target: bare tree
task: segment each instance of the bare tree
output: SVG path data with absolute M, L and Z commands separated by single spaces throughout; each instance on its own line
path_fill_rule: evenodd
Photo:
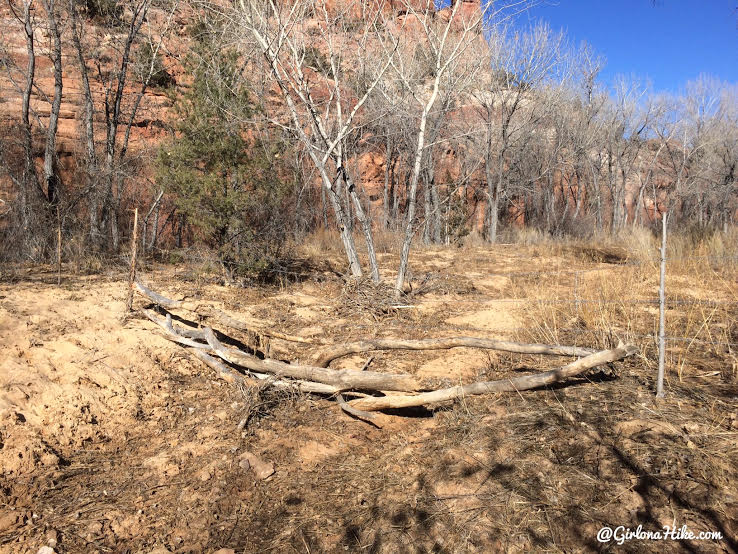
M 346 57 L 351 51 L 356 58 L 372 52 L 373 41 L 384 25 L 384 16 L 381 6 L 370 7 L 359 1 L 349 2 L 334 11 L 323 1 L 317 2 L 299 0 L 289 4 L 251 0 L 241 0 L 239 23 L 261 53 L 286 105 L 290 120 L 290 128 L 303 143 L 317 171 L 332 206 L 352 275 L 359 277 L 363 273 L 350 227 L 349 214 L 341 202 L 339 187 L 344 187 L 363 232 L 367 248 L 372 280 L 379 281 L 379 275 L 372 235 L 371 224 L 348 166 L 347 141 L 356 128 L 360 111 L 389 67 L 394 52 L 390 51 L 364 84 L 364 89 L 355 94 L 348 88 L 347 64 L 362 65 Z
M 709 166 L 710 189 L 708 202 L 709 216 L 709 223 L 714 226 L 721 225 L 727 232 L 727 226 L 734 221 L 735 214 L 738 209 L 738 202 L 736 186 L 738 182 L 738 88 L 734 86 L 723 86 L 721 93 L 721 116 L 714 128 L 715 137 L 707 159 Z
M 124 5 L 116 5 L 114 12 L 105 16 L 101 25 L 108 33 L 102 41 L 95 31 L 82 18 L 77 4 L 71 0 L 68 8 L 71 24 L 71 36 L 77 66 L 79 70 L 84 107 L 83 115 L 85 167 L 88 182 L 80 197 L 88 200 L 90 238 L 93 245 L 103 246 L 105 237 L 109 238 L 109 248 L 117 250 L 120 238 L 118 219 L 120 202 L 124 192 L 126 176 L 122 168 L 129 152 L 128 146 L 133 128 L 152 78 L 158 69 L 156 62 L 170 30 L 173 16 L 178 5 L 176 1 L 158 6 L 157 10 L 163 13 L 163 24 L 151 24 L 151 0 L 132 0 Z M 145 44 L 148 54 L 136 76 L 131 74 L 135 59 L 143 50 Z M 98 114 L 102 114 L 104 123 L 104 137 L 99 139 L 94 123 Z M 92 84 L 95 80 L 103 92 L 102 102 L 94 95 Z M 99 141 L 104 145 L 100 156 L 95 149 Z M 131 96 L 129 88 L 138 83 L 138 91 Z
M 409 122 L 408 95 L 404 87 L 399 87 L 394 79 L 386 78 L 381 80 L 376 89 L 377 93 L 371 96 L 367 104 L 365 121 L 366 143 L 371 149 L 381 153 L 383 161 L 382 211 L 381 226 L 384 230 L 397 226 L 400 192 L 400 180 L 403 165 L 401 161 L 404 153 Z
M 541 123 L 545 113 L 544 104 L 536 96 L 536 92 L 548 78 L 552 77 L 561 59 L 564 37 L 562 33 L 553 33 L 548 26 L 541 24 L 524 33 L 515 32 L 502 28 L 492 34 L 489 42 L 492 71 L 488 76 L 485 89 L 477 94 L 478 110 L 481 122 L 481 134 L 485 156 L 485 174 L 488 198 L 486 221 L 486 237 L 491 243 L 497 240 L 500 209 L 506 194 L 506 171 L 511 151 L 524 145 L 526 136 Z
M 569 113 L 571 144 L 571 152 L 576 182 L 574 219 L 587 210 L 586 201 L 590 204 L 595 202 L 597 229 L 602 230 L 601 197 L 598 178 L 602 164 L 600 141 L 602 124 L 600 116 L 607 97 L 599 86 L 598 77 L 605 64 L 605 59 L 596 54 L 588 44 L 583 43 L 578 50 L 573 73 L 576 75 L 574 89 L 579 101 L 573 100 Z
M 480 68 L 476 59 L 466 57 L 481 38 L 480 27 L 486 16 L 492 18 L 499 12 L 493 12 L 491 3 L 484 3 L 479 12 L 469 17 L 460 10 L 462 2 L 456 0 L 447 11 L 445 19 L 431 17 L 430 8 L 418 12 L 411 2 L 404 2 L 406 22 L 410 17 L 421 36 L 420 43 L 426 50 L 431 71 L 428 79 L 423 75 L 418 76 L 416 68 L 407 63 L 401 55 L 391 60 L 396 75 L 420 108 L 415 141 L 415 151 L 409 179 L 406 220 L 399 267 L 395 285 L 396 292 L 400 293 L 404 285 L 408 266 L 410 249 L 416 229 L 416 208 L 418 187 L 428 142 L 429 123 L 436 103 L 443 95 L 444 90 L 459 90 L 458 84 L 464 79 L 472 78 Z M 413 51 L 407 47 L 408 35 L 400 35 L 392 38 L 395 47 L 402 51 Z
M 44 156 L 44 180 L 46 185 L 48 202 L 53 207 L 57 205 L 59 200 L 59 178 L 56 166 L 57 153 L 56 148 L 56 139 L 59 115 L 62 99 L 63 86 L 61 26 L 59 20 L 61 16 L 61 10 L 55 0 L 42 0 L 42 4 L 46 12 L 48 24 L 48 30 L 52 43 L 49 51 L 54 70 L 54 91 L 46 133 L 46 140 Z
M 695 81 L 688 83 L 686 91 L 682 96 L 665 96 L 662 101 L 665 115 L 655 128 L 655 132 L 664 150 L 662 170 L 669 186 L 666 202 L 665 211 L 678 213 L 681 218 L 693 217 L 699 225 L 704 223 L 705 182 L 709 175 L 709 166 L 705 162 L 710 151 L 719 139 L 716 131 L 722 118 L 724 106 L 721 102 L 719 84 L 714 80 L 704 76 Z
M 119 241 L 118 218 L 118 202 L 119 196 L 114 189 L 115 176 L 114 169 L 117 145 L 118 130 L 122 115 L 122 102 L 127 80 L 133 45 L 146 18 L 150 5 L 150 0 L 136 0 L 131 6 L 131 15 L 127 27 L 127 32 L 124 37 L 118 65 L 115 71 L 108 74 L 104 73 L 100 61 L 96 60 L 99 76 L 104 85 L 105 94 L 104 101 L 105 129 L 106 129 L 104 167 L 103 172 L 104 183 L 102 194 L 102 211 L 99 221 L 98 234 L 108 224 L 113 250 L 117 250 Z
M 79 15 L 78 8 L 76 0 L 70 0 L 69 7 L 72 43 L 74 47 L 75 58 L 79 69 L 84 106 L 83 120 L 84 124 L 85 158 L 85 171 L 87 182 L 82 195 L 88 199 L 90 244 L 99 243 L 98 230 L 98 194 L 95 189 L 96 171 L 98 165 L 95 144 L 94 119 L 95 112 L 93 96 L 91 90 L 87 58 L 82 43 L 84 35 L 83 22 Z
M 33 9 L 33 0 L 25 0 L 23 4 L 22 20 L 16 13 L 16 18 L 22 22 L 26 41 L 27 67 L 25 77 L 25 85 L 22 92 L 21 120 L 24 138 L 24 169 L 20 184 L 20 201 L 21 229 L 25 242 L 30 237 L 31 225 L 37 210 L 38 200 L 43 198 L 43 192 L 40 186 L 35 166 L 33 143 L 33 132 L 30 120 L 30 101 L 34 85 L 36 61 Z
M 20 123 L 22 138 L 22 168 L 19 172 L 12 169 L 13 163 L 6 159 L 4 171 L 19 189 L 17 214 L 21 246 L 19 253 L 33 257 L 42 256 L 52 238 L 51 222 L 59 197 L 59 182 L 56 167 L 56 139 L 62 91 L 60 14 L 51 1 L 42 3 L 46 17 L 45 26 L 37 16 L 37 7 L 32 0 L 25 0 L 20 7 L 11 2 L 8 5 L 15 20 L 21 27 L 25 39 L 27 60 L 25 69 L 18 68 L 9 49 L 3 48 L 2 64 L 6 69 L 9 80 L 21 97 Z M 36 82 L 37 44 L 37 31 L 43 29 L 51 41 L 48 51 L 54 68 L 54 98 L 50 100 Z M 44 179 L 40 179 L 36 169 L 34 137 L 36 133 L 45 135 L 44 160 Z M 50 113 L 48 121 L 45 125 L 32 106 L 32 97 L 35 94 L 50 103 Z
M 615 93 L 610 104 L 605 126 L 606 132 L 606 142 L 605 147 L 607 154 L 607 184 L 610 194 L 610 229 L 613 233 L 627 224 L 627 185 L 635 165 L 645 144 L 655 112 L 655 106 L 649 101 L 648 86 L 641 84 L 638 80 L 621 77 L 616 80 Z

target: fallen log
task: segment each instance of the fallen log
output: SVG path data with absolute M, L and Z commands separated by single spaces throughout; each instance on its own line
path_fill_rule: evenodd
M 621 344 L 615 349 L 594 352 L 585 348 L 536 344 L 526 344 L 471 337 L 420 340 L 380 339 L 362 341 L 325 348 L 317 358 L 324 367 L 286 363 L 272 359 L 262 359 L 236 348 L 221 344 L 211 327 L 197 328 L 176 328 L 169 313 L 164 319 L 151 312 L 144 310 L 145 316 L 165 330 L 167 339 L 194 348 L 195 356 L 217 371 L 220 376 L 230 382 L 242 381 L 244 376 L 218 361 L 216 357 L 232 364 L 244 367 L 256 378 L 267 379 L 281 387 L 332 396 L 345 412 L 379 426 L 372 412 L 383 410 L 421 406 L 459 399 L 469 396 L 501 392 L 518 392 L 557 383 L 600 365 L 623 359 L 636 353 L 638 349 L 634 346 Z M 326 367 L 332 360 L 350 354 L 375 350 L 403 349 L 411 350 L 444 349 L 466 347 L 492 349 L 527 354 L 585 356 L 576 361 L 554 370 L 502 380 L 477 382 L 443 389 L 424 392 L 422 386 L 413 376 L 405 374 L 389 374 L 365 371 L 372 358 L 361 371 L 347 370 L 331 370 Z M 183 306 L 183 302 L 171 300 L 136 282 L 136 289 L 147 298 L 164 307 L 192 310 Z M 358 398 L 346 401 L 342 392 Z M 374 394 L 388 392 L 386 396 L 368 396 L 370 392 Z
M 163 296 L 153 291 L 136 280 L 135 285 L 136 291 L 148 298 L 155 303 L 165 308 L 169 309 L 180 308 L 183 306 L 183 302 L 170 299 Z
M 461 347 L 467 347 L 502 351 L 515 353 L 569 356 L 587 356 L 595 352 L 593 350 L 580 347 L 521 343 L 474 337 L 454 337 L 450 338 L 412 340 L 388 338 L 358 341 L 353 343 L 333 345 L 322 350 L 315 359 L 315 365 L 321 367 L 328 367 L 331 361 L 352 354 L 380 350 L 442 350 Z
M 329 385 L 296 380 L 285 381 L 276 379 L 267 375 L 251 373 L 248 376 L 258 380 L 269 380 L 269 386 L 280 389 L 294 390 L 298 392 L 320 394 L 332 396 L 339 394 L 338 389 Z M 227 366 L 217 359 L 204 352 L 200 349 L 194 349 L 193 354 L 204 363 L 216 371 L 221 379 L 231 384 L 245 383 L 245 376 Z
M 350 406 L 363 411 L 373 411 L 422 406 L 452 400 L 460 399 L 468 396 L 502 392 L 518 392 L 556 383 L 605 363 L 621 360 L 638 352 L 638 348 L 633 345 L 621 345 L 614 349 L 597 352 L 554 370 L 502 380 L 480 382 L 412 395 L 395 395 L 380 397 L 367 397 L 347 402 Z
M 190 340 L 195 339 L 207 340 L 207 334 L 202 330 L 175 328 L 169 314 L 164 320 L 145 310 L 144 313 L 150 320 L 159 325 L 167 331 L 168 338 L 180 344 L 193 347 L 193 354 L 210 368 L 216 371 L 219 377 L 230 384 L 244 383 L 246 376 L 227 366 L 218 359 L 213 357 L 204 351 L 209 346 Z M 270 385 L 277 388 L 294 390 L 298 392 L 320 394 L 332 396 L 339 395 L 340 388 L 328 385 L 299 380 L 275 380 L 274 376 L 257 373 L 249 373 L 248 377 L 261 380 L 271 380 Z M 368 395 L 362 393 L 352 392 L 350 395 L 363 397 Z
M 255 371 L 332 385 L 343 391 L 348 390 L 380 390 L 410 392 L 420 390 L 420 385 L 414 377 L 406 374 L 388 374 L 366 371 L 344 370 L 332 370 L 305 365 L 289 364 L 271 359 L 261 359 L 237 349 L 225 346 L 217 342 L 210 328 L 205 328 L 206 337 L 212 351 L 228 362 L 243 366 Z
M 381 429 L 383 424 L 376 414 L 359 410 L 350 406 L 342 394 L 333 386 L 294 380 L 288 381 L 276 380 L 266 375 L 260 374 L 249 374 L 256 379 L 269 380 L 269 386 L 279 389 L 293 390 L 298 392 L 320 394 L 335 396 L 337 404 L 346 413 L 356 418 L 371 424 Z M 243 375 L 222 363 L 222 362 L 199 349 L 194 349 L 193 354 L 204 363 L 216 372 L 220 378 L 230 384 L 244 384 L 246 380 Z M 366 394 L 354 393 L 363 397 Z
M 375 426 L 381 429 L 383 426 L 380 419 L 379 421 L 376 414 L 358 409 L 351 406 L 349 404 L 345 399 L 342 393 L 338 393 L 336 396 L 336 401 L 341 409 L 346 413 L 352 416 Z
M 153 313 L 147 310 L 142 310 L 142 312 L 147 318 L 161 327 L 167 332 L 167 338 L 172 341 L 184 346 L 189 346 L 196 349 L 207 348 L 207 346 L 192 339 L 200 339 L 204 340 L 204 336 L 201 331 L 190 329 L 186 330 L 182 329 L 175 329 L 172 323 L 171 315 L 169 313 L 164 320 Z
M 167 331 L 167 336 L 175 342 L 207 351 L 218 356 L 228 362 L 242 366 L 252 371 L 329 385 L 337 388 L 336 392 L 352 390 L 393 391 L 409 392 L 420 390 L 420 383 L 413 377 L 406 374 L 388 374 L 366 371 L 344 370 L 333 370 L 305 365 L 289 364 L 271 359 L 262 359 L 232 347 L 227 347 L 218 342 L 210 328 L 204 328 L 202 337 L 210 344 L 197 343 L 195 340 L 179 336 L 169 321 L 145 312 L 147 317 Z M 192 334 L 194 330 L 189 330 L 188 334 Z M 207 335 L 212 335 L 210 341 Z
M 245 384 L 245 377 L 240 373 L 230 368 L 217 359 L 199 349 L 194 349 L 193 354 L 210 368 L 217 372 L 218 376 L 229 384 Z
M 275 331 L 256 329 L 218 309 L 211 308 L 209 314 L 196 313 L 200 316 L 214 319 L 227 326 L 237 330 L 253 332 L 269 337 L 297 343 L 327 345 L 315 358 L 315 367 L 327 368 L 333 360 L 353 354 L 381 350 L 443 350 L 461 347 L 466 347 L 526 354 L 569 356 L 587 356 L 595 352 L 594 350 L 573 346 L 530 344 L 475 337 L 456 337 L 420 340 L 387 338 L 381 339 L 370 339 L 344 344 L 332 344 L 327 340 L 319 338 L 308 339 Z M 167 309 L 181 308 L 188 309 L 183 302 L 167 298 L 136 282 L 137 291 L 152 301 Z
M 193 309 L 184 302 L 167 298 L 160 294 L 155 292 L 136 280 L 135 287 L 137 292 L 146 298 L 159 305 L 169 310 L 174 309 L 181 309 L 195 313 L 200 317 L 213 319 L 227 326 L 240 331 L 249 332 L 256 334 L 289 342 L 323 345 L 330 344 L 330 342 L 319 338 L 306 338 L 270 330 L 263 330 L 245 323 L 214 307 L 207 307 L 209 313 L 203 313 Z

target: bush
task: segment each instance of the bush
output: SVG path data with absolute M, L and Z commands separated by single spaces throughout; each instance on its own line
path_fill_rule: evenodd
M 88 17 L 109 24 L 119 23 L 123 14 L 123 6 L 116 0 L 81 0 L 80 4 L 85 11 Z
M 148 85 L 153 88 L 162 89 L 168 89 L 174 86 L 176 82 L 173 76 L 165 69 L 161 55 L 158 51 L 155 51 L 151 44 L 147 42 L 142 45 L 138 52 L 137 59 L 137 64 L 142 82 L 148 78 Z

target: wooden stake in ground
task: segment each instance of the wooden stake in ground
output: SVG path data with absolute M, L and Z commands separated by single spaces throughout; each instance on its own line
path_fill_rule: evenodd
M 126 313 L 132 312 L 132 309 L 136 271 L 137 243 L 138 211 L 136 207 L 134 211 L 134 220 L 132 241 L 131 250 L 131 260 L 129 276 L 129 280 L 128 295 L 126 307 Z
M 657 381 L 657 391 L 656 396 L 660 398 L 664 396 L 663 384 L 664 376 L 665 354 L 665 284 L 666 262 L 666 248 L 668 211 L 662 215 L 662 238 L 660 268 L 659 308 L 659 361 Z
M 62 238 L 61 229 L 61 218 L 60 220 L 58 205 L 57 208 L 57 268 L 57 285 L 60 285 L 61 279 L 61 242 Z

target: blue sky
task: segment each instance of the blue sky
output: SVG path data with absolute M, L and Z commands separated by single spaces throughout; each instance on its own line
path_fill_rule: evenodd
M 525 25 L 541 20 L 547 21 L 554 30 L 563 29 L 574 44 L 584 40 L 607 59 L 607 66 L 600 77 L 607 83 L 617 74 L 630 74 L 650 78 L 655 91 L 678 92 L 686 82 L 695 78 L 702 73 L 710 74 L 730 83 L 738 83 L 738 0 L 602 0 L 544 0 L 520 16 L 516 24 Z

